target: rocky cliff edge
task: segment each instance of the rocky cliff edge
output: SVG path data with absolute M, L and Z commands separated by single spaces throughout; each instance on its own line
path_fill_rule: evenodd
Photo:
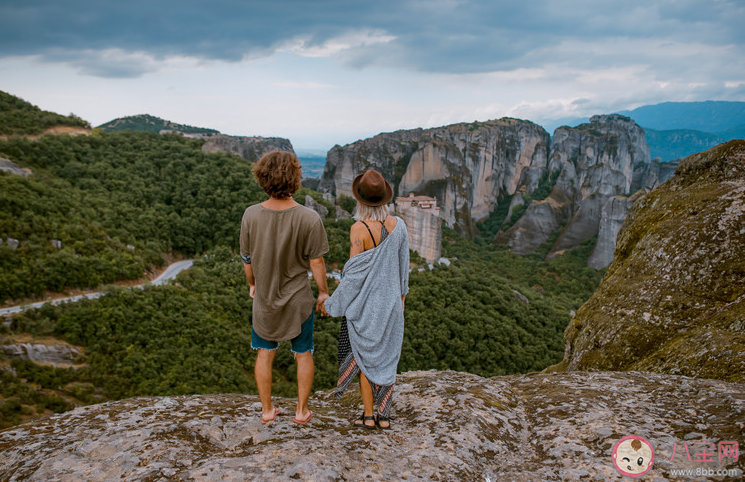
M 277 138 L 229 136 L 220 134 L 207 137 L 202 149 L 203 152 L 211 153 L 220 152 L 236 154 L 251 162 L 256 162 L 265 154 L 274 150 L 280 150 L 294 153 L 292 145 L 288 139 L 282 138 Z
M 745 385 L 640 372 L 535 374 L 487 379 L 466 373 L 429 371 L 399 374 L 393 431 L 354 429 L 350 423 L 358 414 L 359 395 L 350 391 L 338 402 L 331 392 L 314 394 L 310 403 L 315 416 L 308 426 L 296 425 L 284 414 L 271 424 L 261 425 L 258 397 L 232 394 L 153 398 L 136 398 L 85 407 L 0 432 L 0 479 L 9 481 L 212 480 L 233 481 L 256 480 L 360 480 L 495 481 L 622 480 L 611 460 L 611 450 L 620 438 L 632 434 L 644 436 L 655 448 L 654 466 L 643 480 L 692 480 L 673 475 L 672 470 L 701 468 L 702 463 L 690 462 L 682 455 L 683 443 L 737 441 L 743 447 L 745 420 Z M 707 470 L 731 470 L 733 475 L 713 480 L 739 480 L 745 468 L 745 459 L 706 463 Z M 294 412 L 292 400 L 278 398 L 277 403 L 287 413 Z
M 566 353 L 564 361 L 554 369 L 585 370 L 642 370 L 719 379 L 741 383 L 745 381 L 745 140 L 736 140 L 684 159 L 679 166 L 674 177 L 637 201 L 626 219 L 619 235 L 613 261 L 598 290 L 577 313 L 565 332 Z

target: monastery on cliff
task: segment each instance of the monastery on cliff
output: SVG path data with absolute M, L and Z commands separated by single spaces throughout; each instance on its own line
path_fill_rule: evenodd
M 425 196 L 415 196 L 410 193 L 408 197 L 396 197 L 393 211 L 403 219 L 406 225 L 409 236 L 410 248 L 428 261 L 433 262 L 439 260 L 441 255 L 441 241 L 442 233 L 439 213 L 440 209 L 436 204 L 436 198 Z

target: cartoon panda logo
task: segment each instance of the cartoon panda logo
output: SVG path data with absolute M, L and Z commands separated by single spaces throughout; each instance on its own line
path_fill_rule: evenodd
M 650 442 L 643 437 L 636 435 L 629 435 L 619 440 L 613 448 L 612 453 L 613 463 L 615 467 L 622 475 L 632 477 L 638 477 L 647 473 L 652 467 L 654 460 L 654 450 Z

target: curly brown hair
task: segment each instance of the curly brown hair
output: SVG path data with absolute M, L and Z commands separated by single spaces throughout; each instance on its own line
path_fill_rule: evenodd
M 295 154 L 290 152 L 275 150 L 264 155 L 257 161 L 253 167 L 254 174 L 258 183 L 269 196 L 280 199 L 290 198 L 300 187 L 301 175 L 301 166 L 299 160 Z

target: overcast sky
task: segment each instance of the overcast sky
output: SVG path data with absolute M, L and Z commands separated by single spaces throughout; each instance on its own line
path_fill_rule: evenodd
M 0 88 L 45 109 L 65 114 L 74 113 L 97 125 L 122 116 L 147 113 L 180 123 L 213 128 L 227 134 L 289 137 L 295 148 L 325 149 L 387 131 L 512 116 L 551 126 L 555 120 L 611 112 L 668 101 L 745 100 L 745 0 L 554 0 L 362 0 L 214 0 L 201 2 L 189 0 L 0 0 Z

